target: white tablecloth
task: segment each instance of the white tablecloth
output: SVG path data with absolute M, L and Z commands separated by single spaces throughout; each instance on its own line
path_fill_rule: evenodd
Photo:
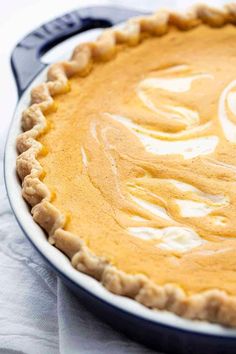
M 2 170 L 0 170 L 0 352 L 5 354 L 15 352 L 19 353 L 50 354 L 59 353 L 64 354 L 81 353 L 126 354 L 151 353 L 152 351 L 127 339 L 96 318 L 81 305 L 78 300 L 51 271 L 24 236 L 13 216 L 5 193 Z M 14 108 L 17 98 L 9 63 L 10 53 L 15 44 L 23 35 L 42 23 L 71 9 L 96 3 L 124 4 L 130 7 L 135 6 L 141 9 L 154 9 L 161 5 L 182 5 L 191 1 L 159 1 L 151 0 L 147 1 L 125 0 L 95 2 L 90 1 L 62 0 L 40 0 L 36 1 L 28 0 L 8 0 L 0 4 L 0 153 L 0 162 L 2 166 L 4 144 L 6 133 Z

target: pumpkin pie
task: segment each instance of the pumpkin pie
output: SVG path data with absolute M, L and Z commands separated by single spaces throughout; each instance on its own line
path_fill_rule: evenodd
M 48 71 L 48 80 L 32 90 L 30 106 L 22 113 L 22 131 L 17 140 L 18 157 L 16 168 L 22 183 L 22 195 L 31 206 L 34 220 L 47 232 L 50 242 L 67 255 L 75 268 L 96 278 L 111 292 L 129 297 L 152 309 L 168 310 L 182 317 L 209 321 L 232 327 L 236 326 L 236 71 L 236 6 L 228 5 L 220 10 L 198 5 L 186 13 L 175 13 L 163 10 L 149 16 L 131 19 L 124 28 L 113 28 L 104 31 L 97 41 L 81 44 L 75 48 L 71 60 L 53 64 Z

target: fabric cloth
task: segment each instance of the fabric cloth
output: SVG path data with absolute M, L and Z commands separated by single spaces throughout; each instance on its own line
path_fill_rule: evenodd
M 8 354 L 12 353 L 37 354 L 95 354 L 99 353 L 128 354 L 150 354 L 152 351 L 130 340 L 101 321 L 83 307 L 78 300 L 53 273 L 23 234 L 12 213 L 5 192 L 2 169 L 1 167 L 0 174 L 0 353 Z M 189 0 L 182 0 L 176 1 L 170 0 L 160 1 L 152 0 L 146 1 L 126 0 L 103 1 L 65 0 L 21 0 L 10 0 L 1 3 L 0 20 L 0 75 L 1 79 L 0 110 L 0 163 L 2 167 L 4 141 L 17 96 L 10 68 L 10 53 L 18 40 L 26 33 L 42 23 L 62 13 L 70 11 L 75 7 L 97 4 L 124 5 L 141 9 L 152 10 L 161 6 L 167 6 L 190 4 Z M 215 0 L 207 3 L 216 4 Z

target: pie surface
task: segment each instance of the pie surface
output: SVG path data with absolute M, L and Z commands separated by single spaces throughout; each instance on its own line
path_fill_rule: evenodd
M 236 296 L 236 116 L 236 27 L 231 24 L 215 28 L 202 24 L 187 31 L 181 31 L 172 25 L 166 34 L 160 37 L 147 37 L 137 46 L 118 45 L 116 56 L 107 62 L 97 61 L 89 74 L 84 76 L 74 75 L 69 79 L 70 92 L 55 95 L 54 100 L 57 109 L 52 112 L 46 112 L 47 128 L 37 139 L 44 148 L 36 157 L 44 172 L 41 180 L 52 193 L 50 203 L 66 217 L 65 230 L 81 239 L 92 253 L 128 275 L 142 274 L 160 287 L 169 284 L 179 287 L 188 296 L 196 295 L 205 291 L 218 289 L 232 297 Z

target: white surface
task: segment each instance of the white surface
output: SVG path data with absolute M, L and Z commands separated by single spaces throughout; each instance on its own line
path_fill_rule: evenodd
M 0 282 L 0 353 L 9 353 L 15 352 L 20 353 L 100 353 L 147 353 L 151 352 L 123 337 L 98 320 L 94 318 L 92 314 L 86 311 L 78 301 L 51 272 L 41 258 L 25 238 L 18 226 L 10 210 L 3 185 L 3 177 L 1 171 L 0 176 Z M 0 38 L 1 42 L 0 57 L 0 71 L 1 83 L 0 106 L 0 158 L 3 159 L 3 149 L 6 133 L 17 99 L 14 82 L 11 73 L 9 63 L 10 53 L 16 42 L 26 33 L 43 22 L 79 6 L 77 1 L 47 0 L 33 1 L 28 0 L 16 1 L 10 0 L 0 4 Z M 106 3 L 118 4 L 122 2 L 129 6 L 137 5 L 137 1 L 106 1 Z M 79 5 L 84 6 L 96 2 L 80 0 Z M 156 8 L 156 1 L 148 1 L 150 8 Z M 145 8 L 144 3 L 140 1 L 139 8 Z M 165 0 L 165 6 L 174 2 Z

